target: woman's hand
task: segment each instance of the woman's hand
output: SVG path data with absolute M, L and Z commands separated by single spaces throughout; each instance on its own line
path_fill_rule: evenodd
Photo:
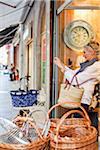
M 59 67 L 61 64 L 61 62 L 59 58 L 58 57 L 54 57 L 54 63 Z
M 54 57 L 54 62 L 61 70 L 63 73 L 65 70 L 65 66 L 58 57 Z

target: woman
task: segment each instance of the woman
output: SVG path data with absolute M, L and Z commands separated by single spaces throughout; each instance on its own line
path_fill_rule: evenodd
M 81 105 L 86 109 L 87 113 L 89 109 L 89 105 L 90 105 L 92 100 L 92 96 L 94 92 L 95 85 L 99 82 L 100 82 L 100 61 L 98 61 L 97 56 L 97 55 L 99 48 L 99 44 L 96 42 L 92 42 L 90 43 L 84 47 L 83 56 L 84 57 L 86 61 L 80 64 L 80 68 L 75 70 L 73 70 L 69 68 L 62 63 L 58 57 L 56 57 L 54 58 L 54 62 L 61 70 L 64 74 L 65 79 L 67 79 L 69 83 L 70 83 L 74 75 L 76 75 L 78 82 L 80 86 L 80 87 L 84 88 L 84 93 L 81 100 Z M 77 85 L 77 84 L 75 77 L 72 83 L 72 85 Z M 88 82 L 85 82 L 86 81 Z

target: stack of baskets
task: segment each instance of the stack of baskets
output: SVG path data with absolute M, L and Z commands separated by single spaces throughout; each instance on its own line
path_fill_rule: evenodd
M 91 150 L 97 150 L 97 146 L 96 142 L 97 138 L 97 133 L 96 129 L 92 126 L 89 118 L 86 112 L 82 106 L 80 106 L 80 110 L 70 110 L 65 113 L 60 119 L 58 118 L 54 118 L 48 119 L 50 118 L 49 116 L 52 110 L 57 107 L 61 105 L 62 104 L 56 104 L 49 110 L 47 116 L 48 118 L 45 123 L 43 130 L 39 130 L 41 129 L 37 128 L 36 123 L 34 126 L 34 122 L 31 122 L 30 118 L 29 121 L 32 128 L 34 128 L 37 134 L 38 135 L 36 139 L 29 143 L 23 144 L 16 144 L 0 143 L 0 150 Z M 72 114 L 76 114 L 77 113 L 83 117 L 81 118 L 69 118 Z M 26 119 L 25 122 L 27 121 L 27 117 L 23 117 L 22 119 Z M 31 118 L 32 120 L 32 115 L 33 113 L 34 112 L 30 113 Z M 50 120 L 50 129 L 49 129 L 48 125 Z M 48 132 L 48 128 L 49 130 L 49 135 L 47 134 Z M 33 116 L 34 118 L 34 115 Z M 20 117 L 19 118 L 20 120 Z
M 77 150 L 75 149 L 80 150 L 97 150 L 97 146 L 96 142 L 97 138 L 97 133 L 96 129 L 92 126 L 89 118 L 86 112 L 83 107 L 80 106 L 80 109 L 83 111 L 77 110 L 71 110 L 65 113 L 61 118 L 62 119 L 56 119 L 56 118 L 51 119 L 50 136 L 50 150 Z M 83 117 L 81 118 L 67 118 L 72 114 L 76 114 L 77 113 L 79 114 Z M 51 108 L 48 113 L 48 114 L 56 107 L 60 105 L 61 104 L 57 104 Z

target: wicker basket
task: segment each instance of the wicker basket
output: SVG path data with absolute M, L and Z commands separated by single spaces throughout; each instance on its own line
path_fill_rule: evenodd
M 19 144 L 0 144 L 0 150 L 49 150 L 49 137 L 47 138 L 39 139 L 35 141 L 30 143 L 30 144 L 25 145 Z
M 88 126 L 90 126 L 91 122 L 86 112 L 82 106 L 79 106 L 80 108 L 83 112 L 77 110 L 73 110 L 73 113 L 78 113 L 83 117 L 81 118 L 69 118 L 65 119 L 63 123 L 60 127 L 61 132 L 63 129 L 63 131 L 67 129 L 66 128 L 72 127 L 75 126 L 73 127 L 78 126 L 85 126 L 83 127 Z M 50 132 L 55 132 L 56 129 L 59 122 L 60 122 L 60 118 L 52 118 L 50 119 L 51 123 L 50 128 Z M 54 108 L 55 109 L 57 107 L 58 107 L 62 104 L 57 103 L 59 104 L 57 104 L 53 106 L 52 106 L 48 112 L 48 116 L 50 116 L 50 114 Z M 77 103 L 73 103 L 74 105 Z M 68 111 L 67 109 L 66 112 Z M 69 103 L 70 105 L 70 102 Z M 72 102 L 71 103 L 72 105 Z
M 95 142 L 93 143 L 83 147 L 79 148 L 76 149 L 76 147 L 74 150 L 98 150 L 98 144 Z M 56 144 L 52 143 L 52 147 L 50 147 L 50 150 L 55 150 L 55 147 L 54 149 L 55 145 Z M 64 149 L 63 147 L 57 150 L 67 150 L 65 149 L 67 148 Z M 68 150 L 72 150 L 74 149 L 67 149 Z
M 97 136 L 97 132 L 95 128 L 89 125 L 87 126 L 82 126 L 76 125 L 74 126 L 73 124 L 68 126 L 68 129 L 66 124 L 66 130 L 61 130 L 61 128 L 60 128 L 64 122 L 67 117 L 71 114 L 72 114 L 77 111 L 79 114 L 79 111 L 75 110 L 70 110 L 70 111 L 64 114 L 60 120 L 60 121 L 57 126 L 56 128 L 56 132 L 51 132 L 50 135 L 50 145 L 51 149 L 62 150 L 76 149 L 80 149 L 93 143 L 96 142 Z M 85 114 L 86 116 L 86 111 Z
M 12 103 L 13 107 L 26 107 L 33 106 L 33 104 L 37 104 L 37 99 L 38 91 L 37 90 L 33 90 L 25 91 L 21 90 L 19 91 L 10 91 L 10 94 L 12 99 Z
M 49 136 L 50 135 L 46 136 L 42 136 L 42 131 L 38 129 L 34 123 L 29 120 L 30 127 L 32 128 L 33 127 L 35 129 L 38 136 L 38 138 L 37 138 L 31 142 L 26 144 L 12 144 L 4 143 L 0 143 L 0 150 L 49 150 L 49 139 L 50 141 Z M 22 122 L 23 120 L 25 118 L 22 118 Z M 20 119 L 21 121 L 21 116 Z

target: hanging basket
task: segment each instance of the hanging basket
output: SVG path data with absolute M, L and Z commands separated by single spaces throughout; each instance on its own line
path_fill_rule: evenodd
M 38 91 L 37 90 L 33 90 L 25 91 L 21 90 L 19 91 L 11 91 L 10 93 L 12 100 L 12 105 L 15 107 L 28 107 L 34 105 L 32 104 L 37 104 L 37 99 Z
M 78 113 L 80 114 L 79 111 L 75 110 L 71 110 L 69 111 L 63 115 L 56 127 L 56 131 L 55 132 L 51 132 L 50 135 L 50 144 L 51 150 L 55 149 L 56 150 L 69 150 L 78 149 L 82 150 L 81 148 L 85 147 L 91 144 L 96 142 L 97 138 L 97 132 L 95 128 L 89 125 L 87 126 L 83 126 L 76 124 L 71 124 L 71 121 L 69 126 L 68 124 L 68 129 L 66 124 L 66 131 L 64 127 L 64 131 L 63 129 L 63 124 L 68 116 L 72 114 L 77 112 Z M 88 116 L 85 116 L 86 114 L 85 110 L 84 112 L 85 112 L 84 118 Z M 61 129 L 62 126 L 62 131 Z M 81 106 L 80 108 L 82 108 Z

